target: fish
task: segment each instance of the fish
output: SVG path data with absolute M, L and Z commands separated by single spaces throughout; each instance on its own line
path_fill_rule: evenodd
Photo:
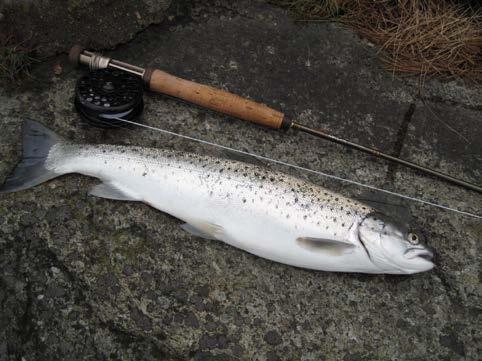
M 263 258 L 301 268 L 323 271 L 377 274 L 412 274 L 429 270 L 434 267 L 432 250 L 420 243 L 420 237 L 405 225 L 365 204 L 317 185 L 281 172 L 239 161 L 165 149 L 147 148 L 135 146 L 76 144 L 61 137 L 38 122 L 27 120 L 23 127 L 23 157 L 11 175 L 0 188 L 0 194 L 25 190 L 62 175 L 72 173 L 98 178 L 101 182 L 89 191 L 89 195 L 114 200 L 143 202 L 182 221 L 182 229 L 194 236 L 210 240 L 220 241 Z

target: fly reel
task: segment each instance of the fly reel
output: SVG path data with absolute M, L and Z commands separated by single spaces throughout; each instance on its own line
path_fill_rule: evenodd
M 127 126 L 128 124 L 120 119 L 129 120 L 133 120 L 140 115 L 144 107 L 143 96 L 143 84 L 140 78 L 126 72 L 109 68 L 105 68 L 91 72 L 79 79 L 76 85 L 74 105 L 84 121 L 93 126 L 103 128 L 115 128 Z

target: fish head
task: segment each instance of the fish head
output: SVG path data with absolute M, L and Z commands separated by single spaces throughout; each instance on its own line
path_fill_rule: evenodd
M 387 216 L 377 212 L 368 215 L 362 220 L 358 229 L 358 237 L 367 252 L 370 259 L 376 266 L 382 269 L 384 273 L 397 274 L 409 274 L 427 271 L 433 268 L 434 264 L 431 261 L 433 254 L 428 248 L 420 243 L 420 236 L 415 233 L 408 231 L 408 227 L 399 223 Z

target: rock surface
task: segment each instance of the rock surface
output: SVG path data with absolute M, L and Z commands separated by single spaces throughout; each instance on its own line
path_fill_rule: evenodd
M 37 48 L 36 56 L 41 58 L 68 51 L 75 44 L 81 44 L 87 48 L 110 48 L 130 40 L 139 32 L 151 24 L 161 22 L 164 18 L 171 1 L 167 0 L 70 0 L 63 1 L 52 0 L 8 0 L 0 2 L 0 35 L 13 36 L 21 42 L 27 41 Z
M 180 222 L 143 204 L 111 201 L 86 196 L 95 179 L 70 174 L 21 193 L 0 194 L 0 360 L 345 360 L 477 360 L 480 349 L 480 251 L 482 224 L 480 220 L 378 193 L 316 175 L 266 164 L 369 202 L 375 202 L 387 212 L 411 218 L 436 252 L 436 270 L 408 277 L 313 272 L 270 262 L 217 242 L 194 238 L 180 229 Z M 255 1 L 201 1 L 193 6 L 190 17 L 178 25 L 150 27 L 129 44 L 119 46 L 111 56 L 140 65 L 150 63 L 177 75 L 236 92 L 279 108 L 302 122 L 433 167 L 480 184 L 482 135 L 480 102 L 481 90 L 456 85 L 456 95 L 447 94 L 440 85 L 425 84 L 437 97 L 420 98 L 416 87 L 383 71 L 374 49 L 349 31 L 330 23 L 298 25 L 283 11 Z M 480 214 L 481 196 L 303 134 L 270 131 L 197 108 L 159 95 L 145 94 L 145 123 L 421 198 Z M 2 89 L 0 97 L 0 182 L 5 178 L 19 159 L 21 122 L 27 118 L 37 119 L 64 136 L 80 142 L 102 142 L 172 148 L 231 156 L 207 146 L 142 129 L 105 132 L 81 126 L 72 105 L 74 83 L 83 71 L 70 69 L 60 57 L 36 66 L 33 80 L 16 90 Z M 64 72 L 54 76 L 53 66 L 61 62 Z

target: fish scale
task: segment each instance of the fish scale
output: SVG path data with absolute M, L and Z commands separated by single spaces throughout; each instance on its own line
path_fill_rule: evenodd
M 53 147 L 48 168 L 57 173 L 79 173 L 99 178 L 105 183 L 114 183 L 122 190 L 136 199 L 147 203 L 188 223 L 206 223 L 220 225 L 226 231 L 220 240 L 273 260 L 282 261 L 263 252 L 265 244 L 273 244 L 278 248 L 284 248 L 283 243 L 287 243 L 288 248 L 300 248 L 296 243 L 297 237 L 312 236 L 324 239 L 344 240 L 354 222 L 373 212 L 372 208 L 315 185 L 284 174 L 241 162 L 167 150 L 104 145 L 98 146 L 79 146 L 71 144 L 60 144 Z M 239 232 L 240 224 L 250 228 L 254 223 L 259 227 L 254 238 L 246 239 Z M 263 228 L 271 229 L 270 234 L 277 234 L 277 237 L 266 237 Z M 281 228 L 287 231 L 280 235 Z
M 425 252 L 423 248 L 409 248 L 406 233 L 392 227 L 393 222 L 375 215 L 375 209 L 322 187 L 286 174 L 238 161 L 170 150 L 112 145 L 80 145 L 67 142 L 36 122 L 29 122 L 24 133 L 24 159 L 0 190 L 4 193 L 25 189 L 63 174 L 78 173 L 98 178 L 103 182 L 90 191 L 90 195 L 112 199 L 144 202 L 185 222 L 181 227 L 195 236 L 221 241 L 267 259 L 299 267 L 330 271 L 376 273 L 413 273 L 421 270 L 406 268 L 417 262 L 426 270 L 433 266 L 430 261 L 418 260 Z M 393 262 L 392 250 L 402 257 L 408 248 L 414 261 Z

